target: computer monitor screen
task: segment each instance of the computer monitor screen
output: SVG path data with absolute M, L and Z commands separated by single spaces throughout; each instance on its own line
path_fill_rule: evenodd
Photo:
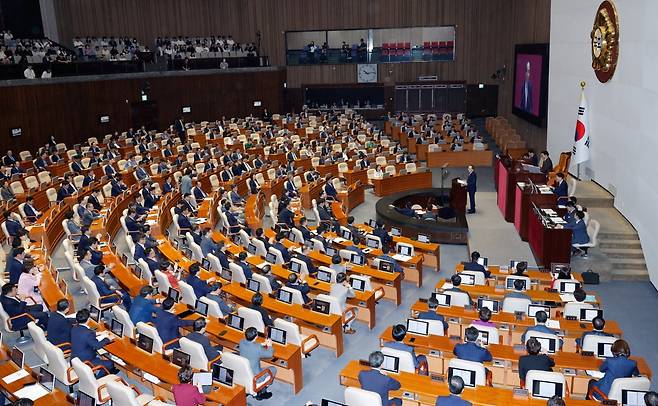
M 366 238 L 366 243 L 367 247 L 375 249 L 379 248 L 379 242 L 377 239 L 369 237 Z
M 641 391 L 622 389 L 621 404 L 624 406 L 644 406 L 645 404 L 644 397 L 647 392 L 645 391 Z
M 193 374 L 192 383 L 193 385 L 208 386 L 212 385 L 212 374 L 209 372 L 197 372 Z
M 330 303 L 322 300 L 315 299 L 313 302 L 313 310 L 317 312 L 325 314 L 329 314 L 330 307 Z
M 239 246 L 242 245 L 242 239 L 240 235 L 238 234 L 237 234 L 233 236 L 233 242 L 234 244 Z
M 179 349 L 175 349 L 173 350 L 172 359 L 172 363 L 177 366 L 182 367 L 188 366 L 190 362 L 190 354 L 188 354 Z
M 561 281 L 559 285 L 559 292 L 562 293 L 572 293 L 578 288 L 579 284 L 578 282 L 566 281 Z
M 260 288 L 260 282 L 253 279 L 249 279 L 247 282 L 247 289 L 248 289 L 254 292 L 258 292 Z
M 557 274 L 558 273 L 565 273 L 565 272 L 570 270 L 571 268 L 570 264 L 562 263 L 552 263 L 551 266 L 551 273 Z
M 423 234 L 418 234 L 417 239 L 419 242 L 424 243 L 430 243 L 430 240 L 428 236 Z
M 286 331 L 282 329 L 271 327 L 269 330 L 269 337 L 272 341 L 282 345 L 286 345 Z
M 351 262 L 356 265 L 360 266 L 364 265 L 365 261 L 365 258 L 357 253 L 352 253 L 351 255 L 350 262 Z
M 368 225 L 373 228 L 377 227 L 376 226 L 376 221 L 373 219 L 369 219 L 368 221 Z
M 138 348 L 139 348 L 149 353 L 152 353 L 153 345 L 153 338 L 149 337 L 144 334 L 139 334 L 138 337 L 137 344 Z
M 202 301 L 197 299 L 195 303 L 195 312 L 203 316 L 207 316 L 208 314 L 208 303 Z
M 89 310 L 90 314 L 89 318 L 96 322 L 99 322 L 101 314 L 101 312 L 99 308 L 91 304 Z
M 612 358 L 613 356 L 611 349 L 613 344 L 614 343 L 611 343 L 599 342 L 597 346 L 597 357 L 600 358 Z
M 550 307 L 545 305 L 530 304 L 528 307 L 527 313 L 528 317 L 535 318 L 538 311 L 543 311 L 548 315 L 546 316 L 550 316 Z
M 447 294 L 432 292 L 432 297 L 436 299 L 438 301 L 438 305 L 441 306 L 446 307 L 450 307 L 451 300 L 451 296 Z
M 405 245 L 399 245 L 398 248 L 398 253 L 402 255 L 408 256 L 412 256 L 412 247 Z
M 352 240 L 352 234 L 349 230 L 343 229 L 341 229 L 341 237 L 344 239 L 348 240 Z
M 518 264 L 523 261 L 518 261 L 512 260 L 511 259 L 509 268 L 513 270 L 514 269 L 516 268 L 517 264 Z
M 320 406 L 346 406 L 348 405 L 331 400 L 326 399 L 322 399 L 321 404 Z
M 400 229 L 392 227 L 390 233 L 394 236 L 400 236 L 401 234 Z
M 180 292 L 172 287 L 169 287 L 168 291 L 167 296 L 171 298 L 176 302 L 178 302 L 180 297 Z
M 562 383 L 551 382 L 547 381 L 535 380 L 533 383 L 532 392 L 532 396 L 538 398 L 543 398 L 547 399 L 557 395 L 561 397 L 562 395 Z
M 257 246 L 251 243 L 250 243 L 247 248 L 248 253 L 252 255 L 255 255 L 257 250 Z
M 202 261 L 201 265 L 203 269 L 210 270 L 211 268 L 210 262 L 207 258 L 203 258 Z
M 232 271 L 228 269 L 222 269 L 221 273 L 221 277 L 226 280 L 231 281 L 232 281 Z
M 182 113 L 190 113 L 191 111 L 191 107 L 189 106 L 183 106 L 182 109 Z
M 594 318 L 599 317 L 603 318 L 603 309 L 582 308 L 580 310 L 580 321 L 584 321 L 591 322 Z
M 46 389 L 50 392 L 54 389 L 54 375 L 49 371 L 43 367 L 41 367 L 38 379 L 39 384 L 40 384 Z
M 118 337 L 121 338 L 123 333 L 123 323 L 119 322 L 118 320 L 113 318 L 111 321 L 111 332 Z
M 461 272 L 459 275 L 461 278 L 461 284 L 463 285 L 474 286 L 475 284 L 475 276 L 471 274 Z
M 138 279 L 142 279 L 142 271 L 141 267 L 135 266 L 132 266 L 128 267 L 132 272 Z
M 291 271 L 296 273 L 300 273 L 301 271 L 301 265 L 299 262 L 295 261 L 291 261 L 290 268 Z
M 515 290 L 515 281 L 518 280 L 522 281 L 523 285 L 523 290 L 527 290 L 528 286 L 527 285 L 527 280 L 518 278 L 508 277 L 506 280 L 506 289 L 511 290 Z
M 394 356 L 384 355 L 384 360 L 380 368 L 387 371 L 394 373 L 398 373 L 399 369 L 399 358 Z
M 317 279 L 324 282 L 331 282 L 331 273 L 327 271 L 320 269 L 317 274 Z
M 426 336 L 429 334 L 429 323 L 425 321 L 414 319 L 407 319 L 407 332 L 413 334 L 421 335 Z
M 336 254 L 336 250 L 334 248 L 330 247 L 327 246 L 325 249 L 325 254 L 329 256 L 332 256 Z
M 268 252 L 266 255 L 266 256 L 265 260 L 271 264 L 275 264 L 277 258 L 275 254 L 271 252 Z
M 20 369 L 24 368 L 23 367 L 24 355 L 22 351 L 16 347 L 14 346 L 11 351 L 10 358 L 13 363 Z
M 393 272 L 394 266 L 393 268 L 393 263 L 384 260 L 380 260 L 379 263 L 379 270 L 386 272 Z
M 550 353 L 555 353 L 556 349 L 556 339 L 553 338 L 535 337 L 540 343 L 541 345 L 541 349 L 543 352 Z
M 244 318 L 234 314 L 229 314 L 229 318 L 228 325 L 233 328 L 242 331 L 244 327 Z
M 477 340 L 481 345 L 486 346 L 489 344 L 489 332 L 481 330 L 478 330 L 478 336 Z
M 229 387 L 233 387 L 233 381 L 234 371 L 218 364 L 212 364 L 212 379 L 217 382 Z
M 78 391 L 78 394 L 75 401 L 75 406 L 94 406 L 96 405 L 95 398 L 81 391 Z
M 360 291 L 365 291 L 365 282 L 363 279 L 357 278 L 351 278 L 351 285 L 353 289 Z
M 499 311 L 500 302 L 498 300 L 494 300 L 482 298 L 478 298 L 478 309 L 487 308 L 488 308 L 494 313 L 498 313 Z
M 475 371 L 451 367 L 453 368 L 449 368 L 448 375 L 448 380 L 450 380 L 453 376 L 457 376 L 461 377 L 463 381 L 465 386 L 475 387 Z
M 281 288 L 278 292 L 278 300 L 279 300 L 288 304 L 292 304 L 292 293 L 289 291 L 282 289 Z
M 488 258 L 486 257 L 480 257 L 479 259 L 478 257 L 477 263 L 483 266 L 488 266 Z

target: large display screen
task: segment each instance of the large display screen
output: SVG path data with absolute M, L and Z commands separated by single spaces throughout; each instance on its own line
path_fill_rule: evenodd
M 525 44 L 516 46 L 515 58 L 513 108 L 513 112 L 517 115 L 536 125 L 540 126 L 544 124 L 546 115 L 546 106 L 548 87 L 548 44 Z

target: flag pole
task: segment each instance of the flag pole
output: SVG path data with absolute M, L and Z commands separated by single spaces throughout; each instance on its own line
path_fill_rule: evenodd
M 580 163 L 578 163 L 577 166 L 577 176 L 576 176 L 578 180 L 581 180 L 580 175 Z M 584 89 L 586 85 L 586 83 L 585 81 L 581 81 L 580 84 L 581 89 L 581 93 L 584 92 Z

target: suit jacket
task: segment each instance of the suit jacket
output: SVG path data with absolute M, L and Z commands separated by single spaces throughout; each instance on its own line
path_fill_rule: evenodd
M 180 214 L 178 218 L 178 224 L 181 229 L 191 229 L 192 227 L 192 225 L 189 219 L 185 216 L 181 214 Z
M 36 210 L 31 205 L 27 204 L 22 207 L 27 218 L 34 220 L 35 220 L 38 218 Z
M 484 266 L 476 262 L 471 261 L 469 262 L 465 262 L 464 265 L 464 270 L 474 271 L 478 271 L 484 273 L 485 277 L 485 278 L 489 278 L 491 276 L 491 272 L 487 270 L 486 270 Z
M 521 93 L 521 108 L 523 111 L 531 113 L 533 107 L 532 86 L 532 82 L 529 80 L 525 80 L 522 86 Z
M 193 325 L 194 321 L 192 320 L 182 320 L 176 315 L 160 308 L 156 309 L 156 316 L 154 322 L 154 324 L 163 343 L 164 344 L 176 339 L 180 338 L 180 333 L 179 328 Z
M 272 358 L 274 353 L 273 347 L 266 348 L 259 343 L 254 341 L 251 342 L 243 338 L 239 343 L 239 355 L 247 359 L 250 365 L 253 374 L 258 374 L 263 370 L 260 365 L 260 360 L 265 359 Z
M 437 397 L 435 405 L 438 406 L 468 406 L 473 404 L 467 401 L 456 395 L 452 395 L 446 396 Z
M 77 357 L 82 361 L 91 361 L 97 358 L 97 350 L 110 343 L 109 339 L 105 339 L 99 342 L 96 338 L 95 332 L 83 325 L 76 325 L 72 327 L 71 334 L 71 358 Z
M 6 269 L 10 276 L 10 282 L 16 284 L 17 284 L 24 267 L 24 264 L 15 258 L 13 257 L 9 257 L 7 262 Z
M 201 238 L 201 242 L 200 245 L 203 255 L 206 256 L 209 254 L 213 254 L 214 256 L 217 249 L 217 244 L 210 238 L 204 236 L 204 237 Z
M 432 310 L 427 310 L 429 311 L 424 311 L 419 313 L 417 317 L 417 319 L 422 320 L 435 320 L 440 321 L 443 323 L 444 331 L 447 330 L 448 326 L 443 316 L 439 314 Z
M 75 323 L 75 319 L 66 317 L 58 312 L 55 311 L 50 313 L 47 329 L 47 340 L 54 345 L 58 345 L 66 342 L 71 343 L 71 334 L 72 328 Z
M 547 174 L 553 170 L 553 164 L 551 159 L 550 158 L 546 158 L 543 162 L 541 166 L 540 171 L 545 174 Z
M 23 228 L 20 223 L 13 219 L 13 218 L 11 219 L 7 219 L 5 222 L 6 227 L 9 234 L 13 237 L 17 236 L 23 229 Z
M 135 325 L 139 322 L 147 323 L 152 322 L 153 318 L 153 314 L 156 310 L 155 302 L 151 299 L 148 299 L 140 295 L 137 295 L 132 302 L 129 312 L 128 312 L 131 320 Z
M 382 243 L 388 245 L 392 240 L 392 238 L 384 228 L 377 228 L 373 230 L 373 235 L 377 236 L 381 239 Z
M 639 372 L 636 361 L 627 358 L 623 356 L 617 356 L 619 357 L 607 358 L 600 367 L 599 370 L 605 373 L 604 377 L 593 384 L 605 394 L 609 393 L 612 383 L 615 379 L 620 378 L 635 376 L 639 375 Z
M 470 192 L 476 192 L 477 188 L 477 175 L 474 171 L 468 175 L 467 182 L 467 191 Z
M 294 284 L 287 282 L 285 286 L 289 288 L 299 290 L 302 295 L 302 297 L 305 303 L 307 303 L 311 300 L 308 296 L 309 291 L 310 293 L 310 288 L 307 283 L 302 284 L 298 283 Z
M 477 362 L 486 362 L 492 360 L 492 356 L 490 352 L 485 348 L 481 347 L 475 343 L 469 342 L 456 345 L 453 352 L 459 358 L 465 360 Z
M 191 190 L 193 191 L 193 195 L 196 200 L 202 200 L 207 196 L 206 194 L 202 189 L 198 187 L 195 187 Z
M 572 244 L 584 244 L 589 243 L 590 239 L 587 231 L 587 227 L 583 219 L 578 221 L 571 223 L 564 224 L 564 228 L 572 229 Z
M 550 357 L 545 354 L 531 355 L 530 354 L 519 357 L 519 376 L 521 380 L 525 380 L 526 375 L 528 371 L 533 370 L 548 371 L 552 371 L 552 367 L 556 364 Z
M 358 378 L 362 389 L 369 391 L 378 393 L 380 395 L 382 402 L 382 406 L 389 406 L 389 392 L 397 390 L 401 387 L 399 381 L 376 370 L 372 369 L 373 370 L 364 370 L 359 373 Z
M 324 190 L 327 195 L 332 197 L 335 199 L 337 196 L 337 191 L 331 183 L 328 183 L 324 185 Z
M 221 345 L 213 346 L 207 336 L 198 332 L 191 332 L 185 337 L 188 339 L 202 345 L 205 354 L 209 362 L 219 355 L 223 348 Z
M 10 317 L 14 317 L 19 315 L 23 313 L 29 313 L 27 303 L 16 298 L 13 298 L 3 295 L 0 298 L 0 303 L 5 311 Z M 26 317 L 22 317 L 13 320 L 11 324 L 14 331 L 25 329 L 28 323 L 33 320 Z
M 278 242 L 276 242 L 273 246 L 273 247 L 281 252 L 284 262 L 288 263 L 291 259 L 291 255 L 288 250 L 282 243 Z
M 211 292 L 212 290 L 207 283 L 199 278 L 195 275 L 189 275 L 186 280 L 186 281 L 194 290 L 195 295 L 199 298 L 205 296 Z
M 279 222 L 284 223 L 290 227 L 294 227 L 294 215 L 289 209 L 285 208 L 279 213 Z
M 142 259 L 146 259 L 145 251 L 145 247 L 143 246 L 139 243 L 135 243 L 134 255 L 133 256 L 135 260 Z
M 562 180 L 554 189 L 553 193 L 559 197 L 557 198 L 564 197 L 568 197 L 568 187 L 566 181 Z

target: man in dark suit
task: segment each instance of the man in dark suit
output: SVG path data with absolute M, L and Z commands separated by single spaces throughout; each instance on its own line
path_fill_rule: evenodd
M 563 204 L 567 201 L 568 197 L 568 186 L 565 180 L 565 175 L 561 172 L 556 173 L 556 180 L 557 184 L 553 187 L 553 193 L 557 196 L 558 200 L 558 204 Z
M 273 321 L 266 309 L 262 306 L 263 302 L 263 297 L 261 293 L 256 293 L 252 298 L 250 308 L 259 312 L 265 326 L 270 327 L 274 326 Z
M 218 358 L 222 354 L 220 353 L 223 349 L 223 346 L 219 345 L 215 346 L 212 345 L 208 337 L 205 333 L 206 327 L 206 322 L 204 318 L 199 318 L 193 321 L 193 332 L 189 333 L 186 338 L 199 344 L 203 347 L 206 356 L 208 361 L 210 362 Z
M 576 339 L 576 343 L 578 347 L 582 347 L 585 337 L 589 335 L 609 337 L 613 335 L 603 331 L 605 327 L 605 320 L 601 317 L 595 317 L 592 321 L 593 330 L 583 333 L 581 337 Z
M 89 362 L 94 366 L 101 366 L 106 369 L 100 368 L 96 373 L 97 379 L 108 374 L 106 373 L 114 374 L 119 372 L 114 366 L 113 362 L 99 357 L 97 351 L 101 348 L 112 342 L 112 338 L 105 338 L 100 341 L 97 340 L 96 335 L 93 330 L 90 329 L 87 324 L 90 314 L 89 309 L 80 309 L 76 315 L 76 320 L 78 324 L 72 327 L 71 334 L 71 359 L 78 357 L 82 362 Z
M 540 354 L 541 348 L 541 344 L 537 339 L 533 337 L 526 342 L 526 349 L 528 354 L 524 355 L 519 358 L 518 369 L 519 376 L 521 381 L 525 381 L 527 372 L 531 370 L 548 371 L 552 371 L 552 368 L 555 364 L 554 360 L 545 354 Z
M 32 222 L 36 222 L 41 215 L 42 213 L 39 212 L 33 205 L 33 197 L 29 195 L 26 199 L 26 203 L 23 207 L 23 211 L 26 217 L 26 219 Z
M 57 310 L 50 313 L 46 337 L 49 342 L 56 346 L 66 343 L 69 345 L 60 347 L 64 350 L 69 348 L 71 341 L 71 332 L 75 319 L 66 317 L 66 313 L 69 308 L 69 303 L 67 299 L 60 299 L 57 303 Z
M 290 200 L 286 200 L 285 207 L 280 211 L 278 221 L 279 224 L 285 224 L 288 228 L 292 228 L 295 227 L 294 220 L 294 214 L 290 209 Z
M 129 310 L 131 305 L 131 298 L 128 293 L 120 289 L 112 290 L 105 280 L 106 273 L 106 269 L 104 265 L 98 265 L 94 270 L 94 276 L 91 281 L 94 283 L 101 298 L 100 303 L 101 305 L 110 303 L 117 304 L 122 302 L 126 310 Z
M 5 211 L 4 214 L 5 219 L 5 224 L 7 231 L 11 237 L 15 238 L 17 237 L 21 237 L 28 234 L 27 230 L 23 227 L 19 221 L 14 218 L 14 214 L 10 211 Z
M 200 279 L 197 275 L 200 270 L 200 266 L 198 262 L 195 262 L 189 266 L 188 271 L 189 275 L 186 279 L 186 283 L 187 283 L 192 287 L 197 298 L 200 298 L 205 296 L 212 292 L 214 289 L 208 285 L 206 281 Z
M 7 261 L 6 270 L 9 274 L 9 283 L 17 284 L 24 267 L 23 262 L 25 258 L 25 253 L 24 248 L 20 247 L 12 249 L 10 256 Z
M 376 222 L 376 227 L 372 232 L 375 236 L 379 237 L 383 245 L 388 245 L 392 242 L 392 238 L 389 234 L 384 227 L 384 224 L 380 222 Z
M 11 326 L 13 331 L 17 331 L 25 329 L 28 323 L 34 320 L 42 329 L 46 330 L 48 323 L 48 314 L 44 312 L 41 304 L 35 305 L 29 305 L 24 301 L 20 300 L 17 296 L 17 285 L 11 282 L 2 286 L 2 294 L 0 301 L 4 310 L 11 319 Z
M 574 222 L 565 224 L 563 228 L 572 230 L 572 245 L 577 244 L 585 244 L 589 243 L 590 239 L 587 230 L 587 226 L 584 220 L 584 212 L 580 211 L 575 211 Z M 579 249 L 574 247 L 573 250 L 575 254 L 580 251 Z M 584 253 L 582 257 L 587 257 Z
M 481 254 L 477 251 L 473 251 L 471 255 L 471 262 L 464 262 L 464 270 L 481 272 L 484 274 L 485 278 L 489 278 L 491 276 L 491 272 L 485 269 L 485 267 L 478 262 Z
M 479 335 L 479 330 L 473 326 L 466 329 L 465 334 L 466 342 L 455 345 L 454 350 L 454 355 L 460 359 L 477 362 L 487 362 L 492 360 L 492 355 L 487 349 L 480 346 L 476 343 Z
M 186 205 L 182 207 L 182 211 L 179 215 L 178 220 L 178 225 L 181 230 L 191 230 L 192 228 L 192 224 L 189 219 L 188 217 L 190 214 L 190 209 L 188 205 Z
M 181 337 L 179 329 L 183 327 L 193 326 L 194 321 L 190 320 L 183 320 L 173 313 L 173 308 L 175 301 L 169 297 L 163 300 L 161 308 L 157 309 L 154 324 L 159 334 L 164 345 L 165 349 L 170 349 L 179 348 L 178 339 Z
M 291 259 L 291 255 L 287 248 L 283 245 L 282 241 L 284 237 L 283 233 L 280 232 L 276 234 L 275 238 L 275 242 L 273 245 L 273 247 L 281 252 L 283 259 L 284 263 L 289 263 Z
M 444 332 L 447 332 L 448 326 L 447 322 L 446 322 L 444 317 L 436 312 L 436 310 L 438 307 L 438 300 L 432 296 L 428 300 L 428 311 L 423 311 L 418 314 L 417 318 L 420 320 L 435 320 L 443 322 Z
M 415 348 L 404 343 L 404 339 L 406 335 L 407 331 L 405 326 L 401 324 L 398 324 L 392 327 L 392 337 L 394 341 L 389 341 L 384 344 L 385 347 L 391 348 L 396 350 L 410 353 L 414 362 L 414 366 L 421 375 L 428 375 L 428 366 L 426 356 L 421 354 L 417 355 L 415 352 Z
M 384 355 L 379 351 L 374 351 L 369 357 L 370 370 L 364 370 L 359 373 L 358 378 L 362 389 L 380 394 L 382 405 L 391 406 L 402 406 L 402 400 L 398 398 L 389 399 L 389 392 L 400 389 L 401 385 L 396 379 L 382 373 L 377 369 L 381 367 L 384 360 Z
M 540 154 L 540 160 L 542 163 L 540 169 L 540 171 L 546 175 L 548 175 L 553 169 L 553 164 L 548 152 L 549 151 L 542 151 Z
M 305 275 L 300 273 L 299 277 L 296 273 L 292 273 L 288 275 L 288 281 L 285 286 L 289 288 L 299 290 L 305 303 L 309 303 L 311 299 L 307 296 L 311 289 L 305 281 Z
M 462 399 L 460 396 L 464 388 L 464 384 L 463 379 L 459 376 L 455 375 L 450 378 L 448 385 L 449 386 L 450 396 L 443 396 L 437 397 L 435 405 L 438 406 L 469 406 L 472 404 L 467 401 Z
M 261 268 L 261 275 L 265 277 L 268 281 L 270 287 L 273 292 L 274 292 L 278 291 L 281 287 L 281 285 L 278 281 L 276 277 L 271 273 L 271 265 L 266 265 Z
M 176 120 L 174 125 L 177 132 L 182 142 L 186 142 L 186 138 L 185 127 L 182 116 L 177 120 Z
M 467 190 L 469 197 L 470 205 L 470 209 L 466 212 L 470 214 L 475 213 L 475 195 L 477 188 L 477 176 L 472 165 L 468 165 L 468 172 L 469 174 L 467 180 Z
M 129 311 L 129 316 L 134 325 L 140 322 L 148 323 L 153 321 L 153 314 L 154 314 L 156 310 L 155 301 L 152 297 L 153 287 L 146 285 L 141 288 L 139 293 L 134 300 Z
M 307 241 L 313 238 L 311 233 L 308 227 L 307 226 L 307 221 L 306 217 L 302 217 L 299 221 L 299 226 L 297 227 L 300 231 L 305 241 Z

